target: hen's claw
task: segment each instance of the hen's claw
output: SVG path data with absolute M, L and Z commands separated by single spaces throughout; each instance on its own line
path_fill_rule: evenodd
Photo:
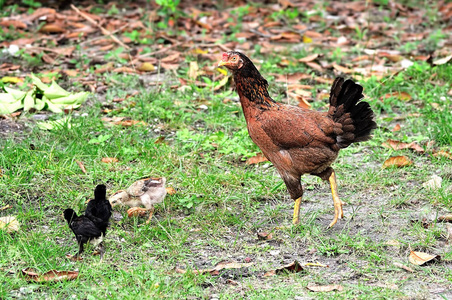
M 129 209 L 128 208 L 127 213 L 129 217 L 136 216 L 144 216 L 148 210 L 149 209 L 138 207 L 133 207 Z

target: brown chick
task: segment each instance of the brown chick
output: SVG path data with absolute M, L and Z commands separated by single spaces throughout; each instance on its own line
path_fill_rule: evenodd
M 339 218 L 343 218 L 342 202 L 338 196 L 335 172 L 331 166 L 337 157 L 340 149 L 348 147 L 352 143 L 369 140 L 371 136 L 371 131 L 376 128 L 373 111 L 367 102 L 360 101 L 363 97 L 363 88 L 351 80 L 346 81 L 342 78 L 336 78 L 332 86 L 329 100 L 330 104 L 328 112 L 319 112 L 299 107 L 275 102 L 268 94 L 268 83 L 261 75 L 249 58 L 240 52 L 230 51 L 223 54 L 218 66 L 224 66 L 232 72 L 246 121 L 249 134 L 251 138 L 258 146 L 269 161 L 273 163 L 283 180 L 291 197 L 295 202 L 293 224 L 298 224 L 300 208 L 303 191 L 300 180 L 302 174 L 312 174 L 330 182 L 335 212 L 334 218 L 329 227 L 334 226 Z
M 112 195 L 109 199 L 112 207 L 123 205 L 131 207 L 128 211 L 128 216 L 137 215 L 143 215 L 147 212 L 150 212 L 149 217 L 146 223 L 149 223 L 153 215 L 154 209 L 154 205 L 163 201 L 167 193 L 165 186 L 166 182 L 165 176 L 160 178 L 148 178 L 139 180 L 133 183 L 126 191 L 122 190 Z M 145 208 L 138 207 L 142 204 Z

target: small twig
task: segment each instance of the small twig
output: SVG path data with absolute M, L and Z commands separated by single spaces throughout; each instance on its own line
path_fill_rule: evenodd
M 70 7 L 78 13 L 78 14 L 89 22 L 97 27 L 101 30 L 104 35 L 110 36 L 113 40 L 114 41 L 126 49 L 130 49 L 129 47 L 117 38 L 109 31 L 101 26 L 94 20 L 90 17 L 81 11 L 76 7 L 72 4 L 71 3 Z

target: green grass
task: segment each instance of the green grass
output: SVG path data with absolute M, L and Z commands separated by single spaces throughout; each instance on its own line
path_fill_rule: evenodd
M 346 202 L 344 219 L 331 229 L 327 229 L 333 210 L 329 186 L 317 178 L 306 175 L 301 179 L 305 190 L 300 226 L 291 226 L 292 202 L 274 167 L 269 163 L 246 165 L 245 160 L 260 151 L 249 138 L 237 94 L 228 86 L 213 93 L 212 76 L 199 77 L 210 86 L 179 90 L 169 88 L 179 77 L 187 79 L 189 61 L 196 60 L 201 68 L 212 64 L 197 56 L 188 56 L 176 73 L 166 73 L 164 85 L 158 88 L 145 86 L 138 76 L 111 74 L 97 75 L 110 86 L 104 95 L 95 95 L 78 111 L 72 114 L 70 126 L 44 132 L 38 128 L 32 114 L 23 113 L 18 122 L 24 129 L 14 134 L 0 135 L 0 208 L 9 204 L 12 208 L 0 212 L 0 216 L 16 215 L 21 225 L 19 232 L 11 234 L 0 231 L 0 298 L 51 299 L 144 299 L 209 299 L 214 295 L 220 299 L 293 299 L 297 296 L 318 299 L 373 299 L 430 298 L 432 290 L 439 291 L 439 297 L 452 286 L 452 252 L 445 225 L 436 219 L 452 209 L 450 159 L 433 156 L 431 150 L 422 155 L 409 150 L 392 150 L 381 146 L 389 138 L 407 142 L 417 141 L 421 145 L 433 140 L 435 148 L 450 152 L 452 126 L 450 97 L 452 65 L 434 66 L 419 62 L 395 75 L 362 81 L 367 100 L 375 111 L 378 127 L 372 140 L 342 150 L 335 164 L 341 199 Z M 75 239 L 62 216 L 62 211 L 69 206 L 82 213 L 97 184 L 106 183 L 109 195 L 147 176 L 165 176 L 177 193 L 166 197 L 164 203 L 158 205 L 151 223 L 146 226 L 144 219 L 128 218 L 125 209 L 117 209 L 124 218 L 111 222 L 105 243 L 107 251 L 102 263 L 87 248 L 82 262 L 70 262 L 64 255 L 77 252 Z M 252 52 L 252 58 L 270 83 L 270 92 L 275 99 L 286 102 L 285 85 L 274 82 L 273 74 L 307 73 L 313 76 L 323 75 L 296 60 L 317 52 L 326 62 L 347 65 L 349 58 L 361 54 L 370 36 L 364 28 L 350 32 L 351 37 L 362 42 L 346 51 L 309 45 L 292 53 L 290 47 L 279 53 Z M 29 283 L 20 271 L 30 267 L 42 273 L 51 270 L 80 270 L 77 280 L 54 283 Z M 294 260 L 321 263 L 329 267 L 305 267 L 304 272 L 266 277 L 262 274 Z M 235 270 L 222 270 L 218 276 L 194 274 L 195 270 L 210 268 L 222 261 L 253 262 L 251 267 Z M 423 44 L 434 50 L 444 37 L 435 30 L 426 40 L 410 44 L 396 39 L 395 47 L 404 51 Z M 441 255 L 441 260 L 425 266 L 410 265 L 408 257 L 411 250 Z M 145 126 L 124 127 L 106 123 L 100 119 L 105 116 L 119 116 L 145 122 Z M 380 168 L 386 159 L 397 155 L 407 155 L 415 164 L 405 168 Z M 224 42 L 234 40 L 234 34 L 241 31 L 241 21 L 257 4 L 235 9 L 237 24 L 224 38 Z M 310 19 L 307 13 L 290 9 L 271 16 L 293 26 L 297 18 Z M 342 284 L 344 290 L 325 293 L 310 292 L 305 287 L 312 283 L 321 285 Z M 422 186 L 434 173 L 443 178 L 442 188 L 435 190 L 425 190 Z M 22 56 L 11 60 L 30 68 L 40 64 L 39 58 Z M 381 97 L 392 92 L 408 92 L 412 100 Z M 104 59 L 118 64 L 125 63 L 117 56 L 123 50 L 117 49 Z M 273 237 L 270 241 L 257 240 L 257 232 L 272 231 Z M 81 68 L 90 61 L 80 47 L 75 55 L 84 60 L 75 67 Z M 131 95 L 135 90 L 141 93 L 118 104 L 111 100 Z M 413 274 L 394 266 L 395 261 L 415 269 Z M 326 101 L 313 101 L 313 108 L 325 111 Z M 330 88 L 327 84 L 316 84 L 313 95 Z M 20 36 L 12 31 L 0 35 L 11 41 Z M 324 6 L 320 4 L 310 14 L 323 16 Z M 118 163 L 102 163 L 103 157 L 117 157 Z M 139 43 L 145 36 L 134 32 L 132 37 Z M 284 56 L 291 62 L 287 67 L 279 66 Z M 68 82 L 71 89 L 80 90 L 85 87 Z M 397 122 L 401 124 L 401 131 L 391 132 Z M 88 173 L 82 172 L 76 161 L 82 162 Z M 14 14 L 15 7 L 7 7 L 7 14 Z M 187 269 L 185 274 L 176 273 L 176 268 Z M 108 115 L 101 112 L 107 107 L 113 110 Z M 300 83 L 314 85 L 314 80 L 305 80 Z M 61 119 L 61 115 L 49 115 L 52 120 Z M 435 18 L 431 7 L 427 18 Z M 388 245 L 388 241 L 397 241 L 399 245 Z M 335 75 L 326 70 L 330 79 Z

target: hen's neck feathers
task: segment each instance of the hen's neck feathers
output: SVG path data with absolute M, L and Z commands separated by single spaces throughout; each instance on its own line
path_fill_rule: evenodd
M 245 101 L 249 101 L 251 105 L 259 105 L 263 107 L 261 108 L 269 107 L 276 103 L 269 95 L 267 90 L 268 84 L 267 80 L 264 79 L 254 65 L 249 60 L 243 67 L 239 69 L 234 72 L 234 80 L 236 84 L 236 88 L 243 105 Z

